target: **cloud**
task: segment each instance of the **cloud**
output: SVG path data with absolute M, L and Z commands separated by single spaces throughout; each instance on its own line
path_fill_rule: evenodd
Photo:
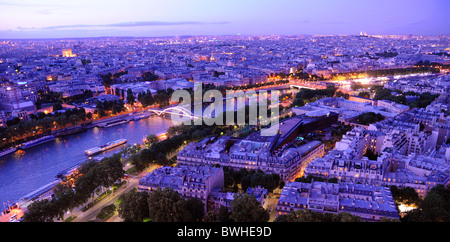
M 188 25 L 195 25 L 218 24 L 228 24 L 228 22 L 208 22 L 186 21 L 175 22 L 153 21 L 139 21 L 137 22 L 127 22 L 108 24 L 88 24 L 66 25 L 49 26 L 38 28 L 32 27 L 30 28 L 18 27 L 17 30 L 51 30 L 72 29 L 76 29 L 101 28 L 118 28 L 139 27 L 162 26 Z
M 15 1 L 11 2 L 0 1 L 0 6 L 4 6 L 21 7 L 63 7 L 66 5 L 63 5 L 52 3 L 51 4 L 39 2 L 40 1 L 31 1 L 34 3 L 28 2 L 21 2 L 14 0 Z
M 15 2 L 14 3 L 12 2 L 6 2 L 0 1 L 0 6 L 24 6 L 24 4 Z
M 56 12 L 58 10 L 56 9 L 40 9 L 42 10 L 37 10 L 36 13 L 42 15 L 50 15 Z

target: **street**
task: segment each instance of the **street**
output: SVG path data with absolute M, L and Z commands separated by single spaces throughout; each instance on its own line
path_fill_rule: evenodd
M 85 212 L 81 212 L 81 208 L 85 206 L 81 206 L 75 209 L 77 211 L 73 211 L 72 215 L 77 217 L 72 222 L 87 222 L 95 219 L 97 215 L 103 207 L 108 206 L 106 205 L 114 204 L 121 195 L 126 193 L 137 187 L 140 179 L 148 173 L 146 172 L 151 172 L 159 166 L 153 166 L 148 169 L 134 176 L 131 176 L 127 183 L 120 187 L 113 193 L 103 199 Z M 106 222 L 120 222 L 123 220 L 116 214 Z

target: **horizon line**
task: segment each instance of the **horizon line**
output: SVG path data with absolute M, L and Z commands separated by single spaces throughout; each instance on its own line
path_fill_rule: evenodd
M 46 40 L 69 39 L 83 39 L 106 38 L 171 38 L 190 37 L 213 36 L 236 36 L 234 37 L 243 36 L 254 36 L 252 37 L 261 36 L 319 36 L 317 37 L 326 36 L 362 36 L 359 34 L 197 34 L 199 35 L 191 34 L 185 34 L 183 35 L 177 35 L 155 36 L 128 36 L 114 35 L 110 36 L 106 35 L 105 36 L 77 37 L 42 37 L 20 38 L 0 38 L 1 41 L 10 40 Z M 368 34 L 363 37 L 384 36 L 400 36 L 423 37 L 450 37 L 450 35 L 444 34 L 435 35 L 425 34 L 420 35 L 414 34 Z

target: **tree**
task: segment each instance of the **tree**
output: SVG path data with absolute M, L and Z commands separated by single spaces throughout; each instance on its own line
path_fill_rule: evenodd
M 396 202 L 399 203 L 410 204 L 408 205 L 416 204 L 416 205 L 420 204 L 421 200 L 414 188 L 410 187 L 407 187 L 399 188 L 396 186 L 390 186 L 390 189 L 393 197 Z
M 147 91 L 147 93 L 143 92 L 138 94 L 138 101 L 144 106 L 142 107 L 146 107 L 154 104 L 154 99 L 150 91 Z
M 124 194 L 120 197 L 120 203 L 118 209 L 118 213 L 120 217 L 124 219 L 124 222 L 141 222 L 145 219 L 149 217 L 148 199 L 149 195 L 147 192 L 138 192 L 135 188 L 128 193 Z
M 234 221 L 230 218 L 231 214 L 227 207 L 221 205 L 219 209 L 219 212 L 217 216 L 217 221 L 220 222 L 232 222 Z
M 305 105 L 304 101 L 300 98 L 295 98 L 292 104 L 292 106 L 296 107 L 300 107 Z
M 120 180 L 124 173 L 119 154 L 116 154 L 111 157 L 104 158 L 99 162 L 92 161 L 88 161 L 82 164 L 78 170 L 80 175 L 77 179 L 75 183 L 75 192 L 76 200 L 80 205 L 86 202 L 92 194 L 94 194 L 95 190 L 100 187 L 108 187 L 113 185 L 116 181 Z
M 150 144 L 150 145 L 159 141 L 159 139 L 156 135 L 152 134 L 148 135 L 146 138 L 146 142 Z
M 360 222 L 363 220 L 358 216 L 353 215 L 347 212 L 337 213 L 339 214 L 327 213 L 317 212 L 307 209 L 305 210 L 299 210 L 290 213 L 286 215 L 282 215 L 276 218 L 275 222 Z
M 104 187 L 108 187 L 114 185 L 115 182 L 121 179 L 124 174 L 124 172 L 123 167 L 121 162 L 121 158 L 119 154 L 116 154 L 111 157 L 105 158 L 100 161 L 100 163 L 98 163 L 96 167 L 97 179 L 97 184 Z
M 154 81 L 159 79 L 159 77 L 151 72 L 147 72 L 142 75 L 143 81 Z
M 165 107 L 169 106 L 170 102 L 169 103 L 170 99 L 170 96 L 164 93 L 160 93 L 162 94 L 156 94 L 154 97 L 154 101 L 157 105 L 158 103 L 160 107 Z
M 358 95 L 358 96 L 366 98 L 370 98 L 370 93 L 366 91 L 362 91 L 364 92 L 360 92 Z
M 376 92 L 375 97 L 374 99 L 378 100 L 389 99 L 391 96 L 391 90 L 387 89 L 381 89 Z
M 248 175 L 244 177 L 241 180 L 241 186 L 244 191 L 248 189 L 247 188 L 251 186 L 251 174 L 250 176 Z
M 127 92 L 127 101 L 130 105 L 134 105 L 135 101 L 135 97 L 131 89 L 128 89 Z
M 169 165 L 169 160 L 168 160 L 166 155 L 164 153 L 160 152 L 156 155 L 155 159 L 156 163 L 163 165 Z
M 404 216 L 403 221 L 410 222 L 450 222 L 450 187 L 439 184 L 431 189 L 430 191 L 424 199 L 419 205 L 418 208 L 409 212 Z
M 150 193 L 148 199 L 149 217 L 152 221 L 157 222 L 187 222 L 192 221 L 192 215 L 187 209 L 186 201 L 180 197 L 178 193 L 172 189 L 165 188 L 164 190 L 158 187 L 158 189 Z
M 204 216 L 205 215 L 204 210 L 204 205 L 202 201 L 198 199 L 194 198 L 189 198 L 186 202 L 186 209 L 191 213 L 193 222 L 200 222 Z
M 110 218 L 115 213 L 116 209 L 116 208 L 115 204 L 111 204 L 102 208 L 98 214 L 97 214 L 96 218 L 103 220 L 106 220 Z
M 370 112 L 360 114 L 357 118 L 357 123 L 360 124 L 367 125 L 384 120 L 384 116 L 378 113 Z
M 112 74 L 110 73 L 109 73 L 105 75 L 100 75 L 100 76 L 102 80 L 102 84 L 107 88 L 108 88 L 114 83 Z
M 51 210 L 51 203 L 49 200 L 45 199 L 43 200 L 39 200 L 34 202 L 27 207 L 27 212 L 24 214 L 23 219 L 24 222 L 53 222 L 54 214 Z
M 256 172 L 258 173 L 253 174 L 250 179 L 250 186 L 252 187 L 261 186 L 265 188 L 270 192 L 278 186 L 272 174 L 265 174 L 261 172 Z
M 265 210 L 262 206 L 256 199 L 256 198 L 247 194 L 243 194 L 241 195 L 237 195 L 231 203 L 231 211 L 230 218 L 235 222 L 267 222 L 270 217 L 269 212 Z
M 63 108 L 61 103 L 57 103 L 53 105 L 53 111 L 62 110 Z
M 225 73 L 224 72 L 220 72 L 214 71 L 214 77 L 219 77 L 221 75 L 225 75 Z
M 208 211 L 206 215 L 204 217 L 204 222 L 217 222 L 218 220 L 218 216 L 215 212 L 210 210 L 211 211 Z
M 12 118 L 14 119 L 8 120 L 6 122 L 7 126 L 10 127 L 18 124 L 22 121 L 17 117 Z

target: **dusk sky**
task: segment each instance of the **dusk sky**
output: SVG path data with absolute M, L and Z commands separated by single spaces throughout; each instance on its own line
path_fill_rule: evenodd
M 378 0 L 374 1 L 362 0 L 168 0 L 159 1 L 149 0 L 80 0 L 76 1 L 52 0 L 0 0 L 0 39 L 19 38 L 54 38 L 79 37 L 124 36 L 149 37 L 187 35 L 249 35 L 272 34 L 292 35 L 305 34 L 358 34 L 363 30 L 368 34 L 431 35 L 450 34 L 450 0 Z

